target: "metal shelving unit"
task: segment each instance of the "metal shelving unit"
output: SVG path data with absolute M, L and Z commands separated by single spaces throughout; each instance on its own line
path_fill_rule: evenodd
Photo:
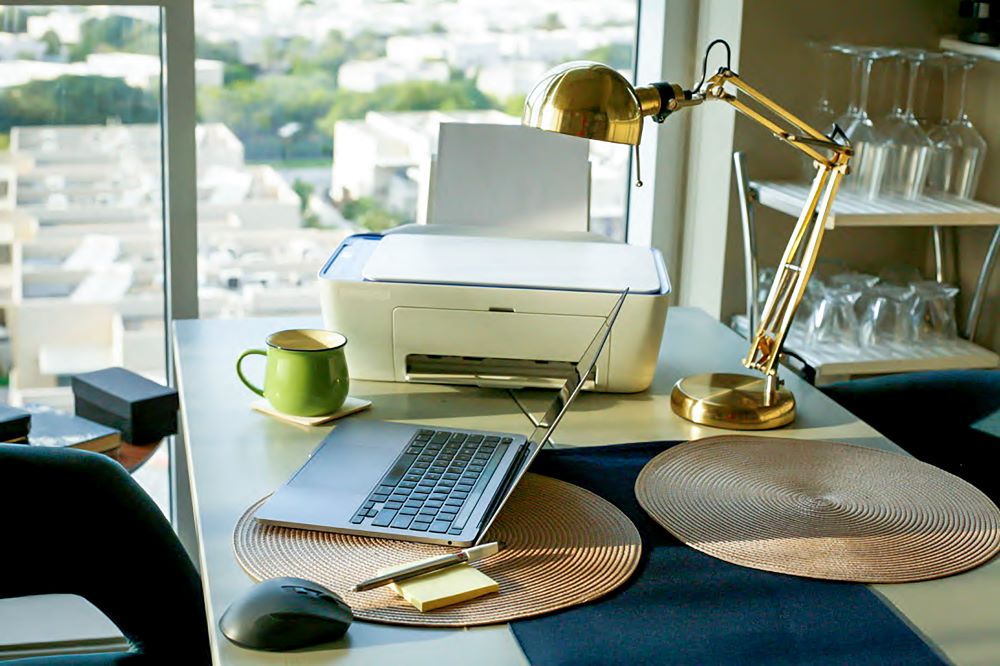
M 842 346 L 818 346 L 806 344 L 801 328 L 792 327 L 784 346 L 798 355 L 816 371 L 816 382 L 821 383 L 861 375 L 924 370 L 998 367 L 1000 356 L 973 343 L 988 282 L 1000 251 L 1000 208 L 985 203 L 948 198 L 924 198 L 913 200 L 885 198 L 872 201 L 841 190 L 826 223 L 828 229 L 855 227 L 926 227 L 935 230 L 935 241 L 939 243 L 938 228 L 944 226 L 983 226 L 996 228 L 985 256 L 976 287 L 970 301 L 969 313 L 963 333 L 968 340 L 943 341 L 919 346 L 907 345 L 870 349 Z M 745 246 L 747 266 L 756 265 L 755 249 L 754 206 L 759 204 L 794 217 L 798 216 L 809 190 L 808 186 L 800 183 L 761 181 L 747 182 L 743 157 L 736 154 L 737 182 L 747 184 L 739 188 L 744 199 L 742 209 L 744 234 L 749 241 Z M 733 328 L 746 334 L 751 327 L 746 315 L 739 315 L 733 319 Z M 754 281 L 747 298 L 756 293 L 756 271 L 748 271 L 748 280 Z M 936 252 L 939 277 L 942 273 L 940 253 Z M 748 313 L 752 312 L 755 303 L 748 302 Z
M 790 330 L 785 342 L 784 348 L 796 354 L 815 371 L 815 382 L 818 386 L 859 376 L 878 374 L 950 369 L 996 368 L 1000 360 L 1000 355 L 964 339 L 930 341 L 922 342 L 918 345 L 910 344 L 889 344 L 873 347 L 861 347 L 838 344 L 807 344 L 802 326 L 795 324 Z M 748 335 L 747 316 L 735 315 L 731 326 L 742 335 Z

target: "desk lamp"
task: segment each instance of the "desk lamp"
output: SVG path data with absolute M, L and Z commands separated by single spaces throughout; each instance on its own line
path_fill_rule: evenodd
M 829 138 L 746 83 L 731 67 L 730 45 L 717 39 L 706 48 L 701 79 L 690 91 L 667 81 L 634 88 L 620 73 L 603 64 L 584 61 L 569 62 L 549 70 L 528 94 L 522 118 L 523 125 L 583 138 L 639 146 L 644 116 L 661 124 L 671 113 L 709 101 L 723 101 L 770 131 L 775 137 L 812 158 L 817 170 L 804 206 L 785 249 L 743 365 L 763 376 L 723 373 L 709 373 L 685 377 L 674 386 L 671 397 L 672 410 L 687 420 L 710 426 L 751 430 L 777 428 L 795 419 L 795 399 L 777 375 L 777 361 L 796 310 L 804 294 L 823 239 L 825 221 L 853 152 L 838 127 Z M 706 79 L 708 56 L 715 45 L 725 46 L 728 64 Z

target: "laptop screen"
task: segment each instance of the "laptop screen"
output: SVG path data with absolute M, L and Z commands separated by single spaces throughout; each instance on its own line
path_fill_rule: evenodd
M 537 445 L 540 449 L 552 434 L 565 412 L 581 390 L 585 380 L 593 370 L 610 334 L 611 329 L 617 317 L 629 290 L 625 289 L 599 329 L 588 347 L 574 367 L 565 383 L 528 439 L 529 443 Z
M 534 459 L 542 449 L 545 443 L 552 434 L 570 405 L 580 392 L 586 379 L 593 370 L 610 334 L 611 330 L 629 291 L 626 287 L 596 334 L 588 347 L 574 367 L 567 380 L 549 407 L 539 424 L 517 454 L 510 475 L 498 492 L 484 514 L 480 533 L 475 543 L 480 542 Z

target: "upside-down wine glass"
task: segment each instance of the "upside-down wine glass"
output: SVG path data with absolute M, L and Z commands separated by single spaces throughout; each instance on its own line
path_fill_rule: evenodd
M 851 173 L 843 180 L 843 188 L 870 200 L 878 196 L 884 174 L 886 146 L 884 135 L 875 126 L 868 113 L 869 96 L 872 68 L 876 61 L 894 54 L 892 49 L 837 44 L 833 47 L 836 51 L 852 57 L 852 96 L 848 109 L 837 121 L 855 151 L 851 163 Z
M 930 157 L 935 145 L 917 120 L 914 110 L 918 78 L 922 64 L 932 56 L 919 49 L 905 49 L 898 52 L 896 58 L 895 107 L 883 120 L 882 126 L 886 140 L 886 168 L 882 189 L 888 193 L 908 199 L 916 199 L 923 193 Z M 902 93 L 905 89 L 905 99 Z
M 830 96 L 830 82 L 834 57 L 837 53 L 832 45 L 824 42 L 813 41 L 808 43 L 808 48 L 814 53 L 814 60 L 818 60 L 819 70 L 819 95 L 817 101 L 808 112 L 807 119 L 810 124 L 825 134 L 830 135 L 838 115 Z M 806 159 L 803 171 L 804 176 L 809 183 L 815 175 L 815 165 L 812 159 Z
M 944 106 L 941 123 L 931 129 L 929 135 L 934 145 L 927 185 L 928 191 L 937 194 L 950 195 L 969 200 L 974 197 L 982 170 L 987 148 L 986 142 L 965 113 L 965 97 L 968 72 L 975 66 L 976 58 L 950 52 L 945 54 L 943 65 L 944 97 Z

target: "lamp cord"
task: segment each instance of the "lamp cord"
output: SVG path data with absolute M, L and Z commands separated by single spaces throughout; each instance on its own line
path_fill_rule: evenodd
M 703 60 L 703 64 L 701 78 L 697 85 L 693 88 L 693 92 L 699 91 L 705 82 L 707 75 L 708 58 L 714 46 L 720 44 L 725 47 L 726 55 L 726 69 L 732 71 L 731 66 L 731 48 L 727 41 L 723 39 L 714 39 L 706 48 Z

